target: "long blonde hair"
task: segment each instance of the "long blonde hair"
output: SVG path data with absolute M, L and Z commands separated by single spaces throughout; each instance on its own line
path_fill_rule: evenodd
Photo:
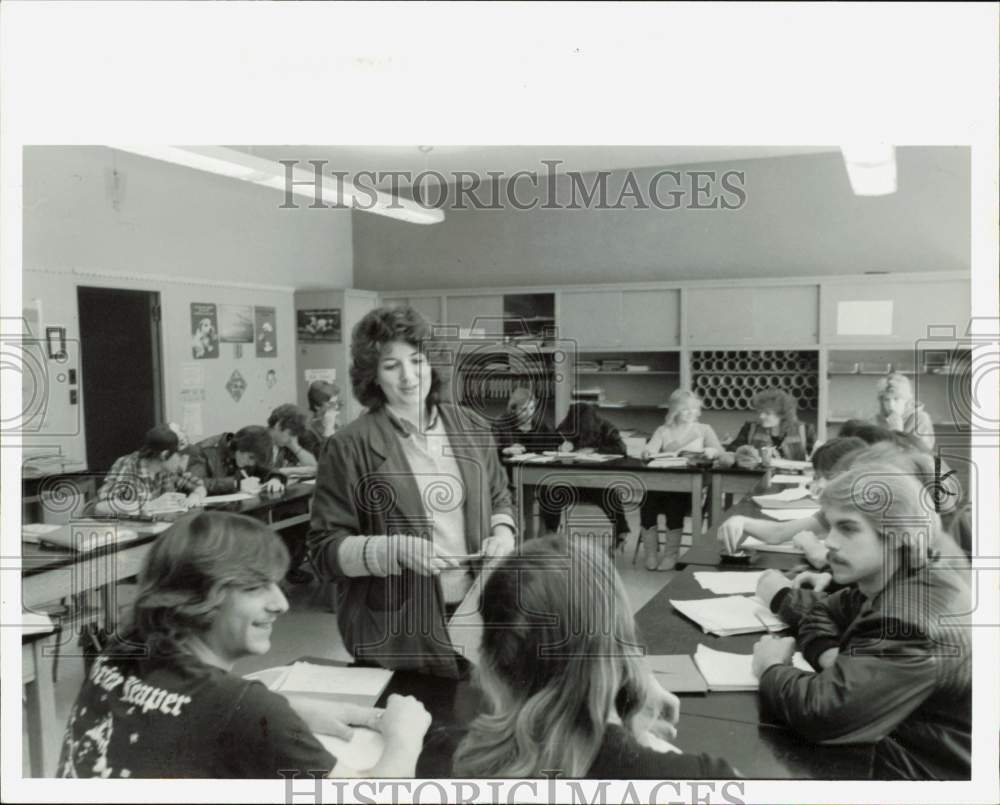
M 684 389 L 678 389 L 672 392 L 668 400 L 668 412 L 665 417 L 664 421 L 665 425 L 672 428 L 676 426 L 679 412 L 688 408 L 693 408 L 700 412 L 702 405 L 702 400 L 694 392 Z
M 608 721 L 617 715 L 626 729 L 640 735 L 657 718 L 650 690 L 650 675 L 635 638 L 633 617 L 620 580 L 607 551 L 551 537 L 527 542 L 519 553 L 506 557 L 486 582 L 481 606 L 484 630 L 477 675 L 486 697 L 487 712 L 476 719 L 454 755 L 453 771 L 464 778 L 539 777 L 543 771 L 556 770 L 569 777 L 584 777 L 599 751 Z

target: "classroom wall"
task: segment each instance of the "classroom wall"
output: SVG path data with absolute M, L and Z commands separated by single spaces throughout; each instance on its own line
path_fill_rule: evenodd
M 25 148 L 23 164 L 24 199 L 22 304 L 41 303 L 42 326 L 66 326 L 70 361 L 60 365 L 43 359 L 46 387 L 44 417 L 35 417 L 25 441 L 27 452 L 55 446 L 70 460 L 84 459 L 83 405 L 70 406 L 67 369 L 79 367 L 76 287 L 84 285 L 154 291 L 161 293 L 163 375 L 166 419 L 183 422 L 185 413 L 180 391 L 186 366 L 205 369 L 204 401 L 200 401 L 201 429 L 205 436 L 251 423 L 263 423 L 274 405 L 295 400 L 294 287 L 351 287 L 353 277 L 350 212 L 327 210 L 279 210 L 281 194 L 230 179 L 95 147 L 43 147 Z M 271 306 L 277 309 L 278 356 L 256 359 L 253 344 L 244 344 L 242 358 L 235 357 L 233 344 L 220 344 L 220 358 L 194 361 L 191 354 L 191 302 Z M 246 393 L 238 403 L 231 398 L 224 385 L 236 369 L 248 383 Z M 270 390 L 264 383 L 268 368 L 275 368 L 278 381 Z M 112 170 L 119 172 L 116 190 Z
M 841 155 L 832 153 L 683 166 L 679 170 L 743 171 L 746 202 L 739 210 L 654 209 L 596 210 L 446 210 L 445 222 L 430 226 L 406 226 L 378 216 L 355 214 L 353 221 L 355 286 L 375 290 L 394 290 L 573 284 L 688 279 L 806 276 L 873 271 L 912 271 L 970 270 L 969 149 L 954 147 L 910 147 L 897 149 L 898 192 L 884 197 L 857 197 L 852 194 Z M 608 180 L 609 198 L 616 200 L 626 176 L 619 171 Z M 647 187 L 657 168 L 636 170 L 640 187 Z M 558 198 L 570 198 L 570 179 L 561 178 L 557 186 Z M 532 197 L 529 184 L 518 184 L 518 198 L 525 203 Z M 662 184 L 660 196 L 667 200 L 668 184 Z

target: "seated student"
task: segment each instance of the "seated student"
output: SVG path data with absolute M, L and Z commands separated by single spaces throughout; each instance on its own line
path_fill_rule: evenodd
M 571 778 L 661 779 L 731 778 L 739 775 L 722 759 L 650 748 L 659 739 L 675 740 L 679 708 L 678 698 L 661 688 L 640 652 L 628 598 L 610 557 L 587 543 L 568 543 L 560 538 L 548 537 L 527 542 L 520 553 L 503 558 L 487 579 L 480 605 L 484 628 L 476 673 L 485 701 L 485 712 L 471 723 L 466 734 L 441 730 L 432 734 L 416 769 L 420 775 L 438 774 L 472 778 L 532 778 L 556 772 Z M 437 756 L 457 743 L 449 769 L 429 769 Z
M 160 425 L 150 430 L 146 435 L 142 446 L 138 451 L 117 458 L 97 493 L 95 511 L 99 514 L 138 514 L 156 499 L 167 493 L 178 493 L 178 504 L 188 508 L 202 505 L 206 492 L 206 487 L 200 478 L 184 470 L 184 457 L 180 451 L 178 436 L 168 425 Z
M 247 426 L 234 433 L 225 433 L 205 439 L 197 444 L 197 459 L 192 459 L 190 466 L 191 473 L 202 478 L 209 493 L 213 495 L 237 492 L 280 494 L 284 489 L 284 481 L 270 469 L 273 443 L 268 429 L 260 426 Z
M 645 554 L 645 565 L 648 570 L 672 570 L 676 564 L 682 537 L 684 516 L 690 513 L 691 497 L 689 493 L 647 491 L 640 513 L 641 539 Z M 714 458 L 722 452 L 722 447 L 712 427 L 697 421 L 701 412 L 701 399 L 690 391 L 677 389 L 668 398 L 669 409 L 663 425 L 658 428 L 643 448 L 642 457 L 647 460 L 657 453 L 684 451 L 702 452 L 708 458 Z M 660 542 L 657 520 L 660 512 L 665 514 L 667 532 L 664 541 Z
M 920 482 L 891 464 L 864 464 L 840 474 L 827 485 L 821 497 L 822 517 L 830 526 L 827 538 L 832 576 L 839 584 L 852 585 L 818 601 L 804 600 L 781 589 L 770 597 L 769 607 L 793 627 L 795 638 L 764 637 L 755 647 L 753 662 L 763 707 L 807 739 L 821 743 L 875 743 L 875 777 L 881 779 L 969 779 L 971 759 L 971 646 L 967 626 L 945 616 L 970 612 L 969 586 L 962 571 L 940 560 L 941 520 L 927 504 Z M 817 672 L 811 674 L 789 665 L 796 645 Z
M 283 404 L 273 410 L 267 422 L 273 445 L 270 465 L 272 469 L 281 469 L 287 467 L 316 467 L 317 463 L 316 455 L 319 449 L 316 436 L 307 426 L 305 413 L 293 404 Z
M 219 512 L 203 512 L 178 521 L 155 541 L 144 562 L 130 626 L 94 663 L 71 710 L 57 772 L 60 777 L 143 778 L 281 778 L 323 770 L 336 777 L 412 776 L 430 717 L 413 697 L 391 696 L 385 711 L 305 697 L 285 697 L 231 672 L 239 658 L 268 653 L 274 623 L 289 607 L 277 584 L 289 562 L 281 541 L 262 523 L 249 517 Z M 378 728 L 385 737 L 385 751 L 370 770 L 354 770 L 327 753 L 313 733 L 350 737 L 349 724 Z
M 521 387 L 514 390 L 509 397 L 506 413 L 492 427 L 493 433 L 501 459 L 527 452 L 541 452 L 557 450 L 564 439 L 543 421 L 542 414 L 536 398 L 531 389 Z
M 879 409 L 872 419 L 873 423 L 892 430 L 913 434 L 922 441 L 927 450 L 933 450 L 935 438 L 932 420 L 922 404 L 914 400 L 911 383 L 905 374 L 894 372 L 882 378 L 877 385 L 877 392 Z
M 764 447 L 776 448 L 781 457 L 790 460 L 806 460 L 811 452 L 815 437 L 812 427 L 798 420 L 796 399 L 781 389 L 768 389 L 760 392 L 753 398 L 753 405 L 758 414 L 758 420 L 746 422 L 735 439 L 726 446 L 726 450 L 731 452 L 744 445 L 749 445 L 757 449 Z
M 616 548 L 624 542 L 629 530 L 621 494 L 618 489 L 571 488 L 561 484 L 553 484 L 539 490 L 540 506 L 542 519 L 548 532 L 557 532 L 563 509 L 571 502 L 583 502 L 599 506 L 614 526 L 614 544 Z M 562 440 L 558 450 L 565 452 L 575 451 L 627 455 L 627 450 L 617 429 L 609 422 L 598 415 L 595 405 L 587 403 L 573 403 L 556 431 Z
M 307 395 L 310 411 L 312 415 L 307 426 L 315 437 L 311 442 L 316 452 L 317 460 L 323 443 L 336 432 L 339 426 L 338 418 L 342 406 L 340 398 L 340 390 L 338 386 L 324 381 L 315 381 L 310 384 Z
M 717 537 L 726 553 L 736 553 L 745 537 L 751 536 L 771 544 L 776 544 L 795 540 L 797 545 L 804 550 L 811 564 L 821 568 L 825 563 L 825 551 L 816 538 L 824 533 L 823 525 L 815 515 L 791 521 L 778 521 L 735 515 L 724 520 L 717 531 Z M 861 453 L 866 447 L 865 442 L 855 437 L 838 437 L 823 444 L 814 451 L 811 459 L 814 469 L 813 496 L 817 498 L 831 478 L 845 468 L 852 457 Z

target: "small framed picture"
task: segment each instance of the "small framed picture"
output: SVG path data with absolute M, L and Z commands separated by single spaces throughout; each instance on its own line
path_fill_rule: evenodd
M 55 360 L 64 359 L 66 356 L 66 328 L 57 326 L 45 327 L 48 358 Z

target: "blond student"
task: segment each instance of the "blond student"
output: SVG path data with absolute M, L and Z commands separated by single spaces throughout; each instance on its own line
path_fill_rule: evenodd
M 670 570 L 676 565 L 682 534 L 684 516 L 690 513 L 692 503 L 690 494 L 679 492 L 648 491 L 640 511 L 641 538 L 645 554 L 645 564 L 648 570 Z M 702 453 L 710 459 L 722 452 L 722 447 L 712 427 L 699 421 L 702 403 L 701 399 L 690 391 L 677 389 L 668 398 L 669 409 L 664 422 L 654 433 L 643 449 L 642 457 L 647 460 L 657 453 L 687 451 Z M 663 542 L 658 536 L 657 519 L 660 512 L 665 515 L 667 529 Z
M 922 404 L 915 401 L 910 381 L 903 373 L 893 372 L 880 380 L 877 386 L 877 393 L 879 409 L 872 421 L 876 424 L 891 430 L 914 434 L 922 441 L 927 450 L 933 450 L 935 438 L 932 420 Z

